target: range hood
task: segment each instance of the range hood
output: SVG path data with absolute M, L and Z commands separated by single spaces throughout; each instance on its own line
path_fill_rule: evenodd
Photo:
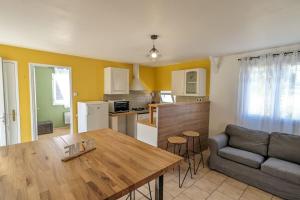
M 145 89 L 143 85 L 140 80 L 139 75 L 139 64 L 134 64 L 133 67 L 133 78 L 130 88 L 130 90 L 135 91 L 144 91 Z

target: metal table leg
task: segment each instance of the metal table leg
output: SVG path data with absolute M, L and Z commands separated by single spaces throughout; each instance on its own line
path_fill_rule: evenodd
M 155 200 L 163 200 L 163 187 L 164 175 L 159 176 L 156 180 L 155 185 Z

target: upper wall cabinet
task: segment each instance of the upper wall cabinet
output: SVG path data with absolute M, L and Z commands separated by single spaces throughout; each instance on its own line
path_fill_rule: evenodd
M 202 68 L 199 68 L 195 69 L 185 70 L 173 71 L 172 74 L 172 92 L 174 95 L 181 96 L 206 96 L 206 70 Z
M 180 70 L 176 71 L 172 71 L 172 94 L 174 95 L 181 96 L 185 95 L 185 71 L 183 70 Z
M 104 68 L 104 94 L 129 94 L 129 70 L 127 69 L 122 68 L 106 67 L 108 68 Z

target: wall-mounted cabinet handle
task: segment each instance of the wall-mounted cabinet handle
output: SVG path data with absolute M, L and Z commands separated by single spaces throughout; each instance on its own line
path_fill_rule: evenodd
M 16 110 L 13 109 L 12 112 L 12 120 L 15 121 L 16 121 Z

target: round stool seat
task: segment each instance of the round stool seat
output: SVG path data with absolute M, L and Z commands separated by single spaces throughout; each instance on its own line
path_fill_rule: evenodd
M 199 132 L 193 131 L 185 131 L 182 133 L 184 136 L 191 137 L 199 137 L 200 136 Z
M 168 138 L 168 142 L 172 144 L 183 144 L 187 143 L 187 139 L 183 137 L 175 136 L 170 137 Z

